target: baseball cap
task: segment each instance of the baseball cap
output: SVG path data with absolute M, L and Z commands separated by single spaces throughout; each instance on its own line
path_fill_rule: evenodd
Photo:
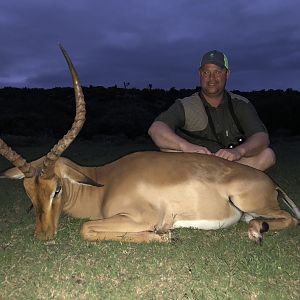
M 201 61 L 201 67 L 206 64 L 214 64 L 222 68 L 226 68 L 227 69 L 229 68 L 228 61 L 228 60 L 225 54 L 221 52 L 216 50 L 212 50 L 204 54 Z

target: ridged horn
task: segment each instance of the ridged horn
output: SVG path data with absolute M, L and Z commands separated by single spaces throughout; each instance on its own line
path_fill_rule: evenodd
M 36 170 L 31 164 L 26 162 L 26 160 L 13 150 L 1 139 L 0 140 L 0 154 L 4 157 L 9 161 L 23 173 L 25 177 L 30 178 L 28 177 L 33 177 L 35 174 Z
M 73 123 L 71 128 L 63 138 L 59 140 L 57 144 L 52 148 L 45 158 L 40 176 L 44 178 L 52 177 L 54 173 L 54 166 L 56 161 L 74 140 L 80 131 L 85 121 L 85 117 L 86 113 L 84 97 L 80 83 L 78 77 L 78 75 L 68 54 L 64 48 L 60 44 L 59 46 L 65 58 L 72 76 L 73 83 L 75 95 L 76 105 L 76 115 Z

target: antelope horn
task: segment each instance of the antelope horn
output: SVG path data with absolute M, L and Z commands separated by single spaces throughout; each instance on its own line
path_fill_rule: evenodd
M 74 140 L 80 131 L 85 121 L 85 115 L 86 113 L 84 97 L 80 83 L 78 77 L 78 75 L 68 54 L 64 48 L 60 45 L 59 45 L 62 52 L 66 60 L 70 70 L 72 76 L 75 95 L 76 105 L 76 115 L 73 123 L 71 128 L 63 138 L 58 141 L 58 142 L 50 151 L 46 156 L 43 162 L 42 170 L 40 176 L 46 178 L 53 176 L 55 162 Z
M 32 177 L 34 176 L 36 171 L 34 167 L 29 163 L 17 153 L 13 150 L 1 139 L 0 140 L 0 154 L 4 157 L 9 161 L 23 173 L 25 177 Z

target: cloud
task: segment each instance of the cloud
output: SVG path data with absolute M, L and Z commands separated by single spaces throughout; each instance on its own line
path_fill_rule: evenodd
M 249 2 L 238 0 L 227 1 L 223 0 L 207 1 L 185 0 L 129 0 L 125 1 L 117 0 L 106 1 L 102 0 L 74 0 L 70 2 L 55 0 L 29 0 L 25 1 L 11 0 L 0 2 L 0 34 L 1 38 L 0 59 L 0 86 L 9 86 L 47 87 L 71 85 L 70 77 L 58 49 L 58 43 L 61 42 L 69 52 L 78 70 L 81 80 L 84 85 L 122 86 L 123 81 L 130 82 L 132 87 L 144 88 L 151 82 L 153 87 L 168 88 L 172 87 L 183 88 L 194 88 L 198 83 L 197 70 L 202 53 L 212 49 L 219 49 L 225 52 L 229 58 L 232 74 L 228 87 L 243 90 L 269 88 L 299 88 L 296 75 L 299 68 L 300 31 L 297 20 L 300 5 L 297 0 L 273 1 L 256 0 Z

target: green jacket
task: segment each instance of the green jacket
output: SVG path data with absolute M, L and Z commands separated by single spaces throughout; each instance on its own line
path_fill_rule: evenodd
M 188 97 L 182 99 L 178 99 L 164 112 L 159 115 L 155 120 L 163 122 L 173 129 L 177 134 L 191 143 L 207 147 L 210 151 L 214 152 L 222 148 L 226 148 L 231 144 L 237 144 L 237 140 L 242 134 L 245 139 L 257 132 L 267 132 L 266 128 L 260 119 L 254 107 L 247 98 L 229 92 L 232 102 L 234 112 L 245 134 L 240 132 L 236 123 L 233 118 L 229 109 L 227 93 L 225 93 L 223 100 L 217 108 L 211 106 L 206 101 L 202 102 L 197 92 Z M 218 140 L 218 142 L 209 123 L 204 104 L 209 110 Z

